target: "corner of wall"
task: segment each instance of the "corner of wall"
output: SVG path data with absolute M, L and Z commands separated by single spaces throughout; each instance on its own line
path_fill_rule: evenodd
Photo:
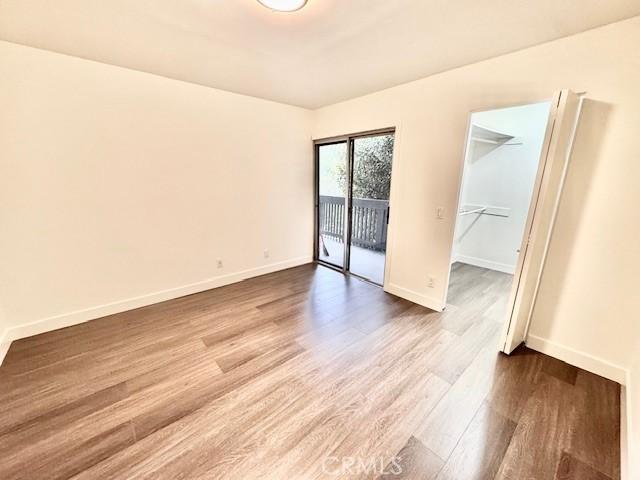
M 11 328 L 5 329 L 0 339 L 0 366 L 9 348 L 12 341 L 83 323 L 88 321 L 169 300 L 213 289 L 241 281 L 250 278 L 303 265 L 311 262 L 312 258 L 308 256 L 303 256 L 283 261 L 274 263 L 205 280 L 195 283 L 172 288 L 135 297 L 119 300 L 108 304 L 100 305 L 77 311 L 68 312 Z
M 626 480 L 630 479 L 628 469 L 629 463 L 628 431 L 627 420 L 628 422 L 627 396 L 628 394 L 625 386 L 622 386 L 620 392 L 620 471 L 620 480 Z
M 620 366 L 609 362 L 603 359 L 558 343 L 546 338 L 539 337 L 535 335 L 529 334 L 526 339 L 525 344 L 530 348 L 539 352 L 549 355 L 579 368 L 611 380 L 625 386 L 627 380 L 627 370 Z
M 441 299 L 423 295 L 422 293 L 407 289 L 398 285 L 390 282 L 388 285 L 385 285 L 384 290 L 389 293 L 400 297 L 422 306 L 438 312 L 442 312 L 445 306 Z
M 638 453 L 640 449 L 640 352 L 640 341 L 639 341 L 630 366 L 626 373 L 626 379 L 623 391 L 624 396 L 621 400 L 621 426 L 622 480 L 635 480 L 640 479 L 640 457 Z
M 7 354 L 11 344 L 11 342 L 8 337 L 8 330 L 6 329 L 0 333 L 0 366 L 1 366 Z
M 7 328 L 6 317 L 4 310 L 0 304 L 0 366 L 1 366 L 8 351 L 11 344 L 11 340 L 9 338 L 9 329 Z
M 620 441 L 621 463 L 621 480 L 629 480 L 632 478 L 630 474 L 631 462 L 631 443 L 629 436 L 631 429 L 631 407 L 630 390 L 626 385 L 621 387 L 620 398 Z M 630 379 L 628 374 L 627 377 L 626 384 L 628 385 Z
M 602 359 L 557 343 L 545 338 L 532 335 L 528 335 L 525 343 L 529 348 L 554 357 L 574 366 L 616 382 L 621 385 L 620 398 L 620 441 L 621 463 L 621 480 L 633 480 L 640 479 L 640 461 L 637 454 L 640 450 L 640 425 L 635 425 L 640 422 L 636 418 L 640 404 L 640 391 L 635 385 L 633 372 L 634 364 L 629 368 L 624 368 L 606 361 Z

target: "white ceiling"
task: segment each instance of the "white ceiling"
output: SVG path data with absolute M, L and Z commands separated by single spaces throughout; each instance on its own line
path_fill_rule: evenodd
M 319 107 L 578 32 L 640 14 L 640 0 L 310 0 L 305 9 L 292 13 L 275 13 L 250 0 L 0 0 L 0 39 L 55 51 L 235 92 L 311 108 Z

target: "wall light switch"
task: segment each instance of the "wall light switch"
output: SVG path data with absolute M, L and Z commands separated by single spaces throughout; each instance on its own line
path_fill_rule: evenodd
M 437 207 L 436 210 L 436 218 L 439 219 L 444 219 L 444 207 Z

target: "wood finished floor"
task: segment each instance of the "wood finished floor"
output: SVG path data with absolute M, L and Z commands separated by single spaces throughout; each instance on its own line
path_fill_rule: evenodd
M 402 478 L 429 480 L 499 479 L 614 480 L 619 478 L 619 385 L 524 348 L 509 357 L 496 353 L 496 342 L 510 280 L 508 275 L 458 264 L 453 269 L 448 309 L 439 314 L 390 295 L 376 287 L 325 268 L 308 265 L 14 342 L 0 371 L 0 479 L 87 479 L 180 478 L 215 479 Z

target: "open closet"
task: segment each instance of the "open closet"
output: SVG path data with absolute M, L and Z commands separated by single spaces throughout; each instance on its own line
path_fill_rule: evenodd
M 500 350 L 509 353 L 525 340 L 527 326 L 533 309 L 563 184 L 580 111 L 580 97 L 569 90 L 564 90 L 549 101 L 475 112 L 470 117 L 451 258 L 451 266 L 447 294 L 447 309 L 455 311 L 457 305 L 472 306 L 473 322 L 494 322 L 503 326 Z
M 452 261 L 514 275 L 521 241 L 531 201 L 549 114 L 550 102 L 472 113 L 470 132 L 464 168 L 459 210 L 456 225 L 453 255 Z

